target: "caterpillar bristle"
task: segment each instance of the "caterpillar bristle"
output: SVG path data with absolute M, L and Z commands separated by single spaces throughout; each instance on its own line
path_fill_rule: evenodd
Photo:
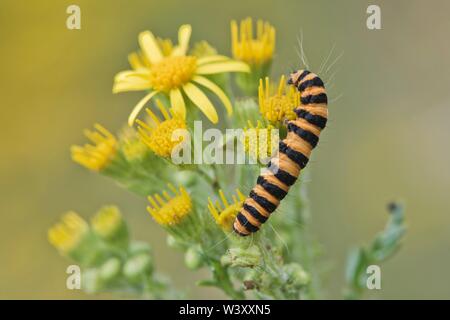
M 323 81 L 315 74 L 307 70 L 299 70 L 291 73 L 287 83 L 296 87 L 300 94 L 301 105 L 293 109 L 298 118 L 287 122 L 288 136 L 279 143 L 279 153 L 268 164 L 268 170 L 259 176 L 256 185 L 250 192 L 249 196 L 244 202 L 243 207 L 237 215 L 233 225 L 234 232 L 240 236 L 247 236 L 258 231 L 276 209 L 288 193 L 290 186 L 294 184 L 303 168 L 307 165 L 312 151 L 318 144 L 321 131 L 326 127 L 328 115 L 328 100 Z

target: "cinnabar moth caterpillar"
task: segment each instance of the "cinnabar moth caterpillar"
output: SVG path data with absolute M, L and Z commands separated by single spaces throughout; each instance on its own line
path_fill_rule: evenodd
M 321 131 L 325 128 L 328 115 L 327 105 L 328 101 L 323 81 L 317 75 L 306 70 L 299 70 L 291 74 L 288 83 L 295 86 L 301 94 L 301 105 L 295 108 L 296 119 L 287 122 L 288 136 L 279 143 L 279 154 L 268 163 L 268 170 L 258 177 L 256 186 L 252 189 L 248 197 L 244 202 L 243 207 L 237 215 L 232 229 L 240 236 L 247 236 L 254 232 L 258 231 L 262 224 L 269 218 L 271 213 L 279 206 L 280 202 L 288 193 L 290 186 L 294 184 L 303 168 L 307 165 L 312 149 L 316 147 Z

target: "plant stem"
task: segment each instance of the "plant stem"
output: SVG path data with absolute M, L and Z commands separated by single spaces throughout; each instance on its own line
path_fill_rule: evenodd
M 242 300 L 246 298 L 242 291 L 239 291 L 235 289 L 230 279 L 229 274 L 227 268 L 223 267 L 219 261 L 215 260 L 210 260 L 210 264 L 217 287 L 221 289 L 231 298 L 235 300 Z
M 220 188 L 219 182 L 218 182 L 216 170 L 214 170 L 214 178 L 213 178 L 210 176 L 204 171 L 199 167 L 198 166 L 196 172 L 198 172 L 205 180 L 208 184 L 210 184 L 214 191 L 218 192 Z

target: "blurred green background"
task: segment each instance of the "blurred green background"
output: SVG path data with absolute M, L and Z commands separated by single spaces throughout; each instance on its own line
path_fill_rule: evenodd
M 375 296 L 386 298 L 450 298 L 450 168 L 449 127 L 450 109 L 450 43 L 448 39 L 450 1 L 393 1 L 261 1 L 149 1 L 93 1 L 83 0 L 73 1 L 1 0 L 0 5 L 1 118 L 0 139 L 3 155 L 0 159 L 0 298 L 85 298 L 83 293 L 65 289 L 67 260 L 59 256 L 46 240 L 46 231 L 65 210 L 72 209 L 87 217 L 104 204 L 115 203 L 121 207 L 131 225 L 135 238 L 148 241 L 153 245 L 158 258 L 157 267 L 172 276 L 178 287 L 185 288 L 193 283 L 192 273 L 184 268 L 181 255 L 166 248 L 164 234 L 145 212 L 145 201 L 119 188 L 106 179 L 92 173 L 71 162 L 68 149 L 70 144 L 84 142 L 80 131 L 98 121 L 113 130 L 119 129 L 142 93 L 111 94 L 114 73 L 127 68 L 126 55 L 137 48 L 137 34 L 149 28 L 157 35 L 175 38 L 178 26 L 183 23 L 192 23 L 194 41 L 206 39 L 223 53 L 230 54 L 229 20 L 249 16 L 268 20 L 277 28 L 277 48 L 273 74 L 285 73 L 300 65 L 296 41 L 303 31 L 304 45 L 312 70 L 316 70 L 335 44 L 334 58 L 345 53 L 332 69 L 336 74 L 330 88 L 330 122 L 310 166 L 312 174 L 309 182 L 313 211 L 313 226 L 316 237 L 324 246 L 324 260 L 333 264 L 325 282 L 327 298 L 339 298 L 343 283 L 344 263 L 349 249 L 354 245 L 367 242 L 383 227 L 386 220 L 386 202 L 400 198 L 406 203 L 407 235 L 402 251 L 382 267 L 382 290 Z M 382 11 L 382 30 L 371 31 L 366 28 L 366 9 L 369 4 L 379 4 Z M 66 8 L 71 4 L 80 5 L 82 14 L 82 29 L 70 31 L 66 27 Z M 193 298 L 221 298 L 215 289 L 193 289 L 190 293 Z

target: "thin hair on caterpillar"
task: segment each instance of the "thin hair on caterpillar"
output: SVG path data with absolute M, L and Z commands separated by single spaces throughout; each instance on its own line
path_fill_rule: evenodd
M 304 227 L 305 223 L 303 222 L 300 221 L 302 220 L 293 217 L 289 217 L 288 214 L 287 210 L 282 208 L 278 208 L 277 211 L 278 212 L 283 216 L 282 218 L 284 221 L 291 222 L 289 223 L 297 226 L 301 228 L 302 227 Z M 274 225 L 272 224 L 271 224 L 272 226 Z
M 303 31 L 301 28 L 300 33 L 300 37 L 297 37 L 297 40 L 298 48 L 296 48 L 296 51 L 302 62 L 304 67 L 307 69 L 310 69 L 309 63 L 305 52 L 304 50 L 303 43 L 304 39 L 303 38 Z
M 337 63 L 342 57 L 344 55 L 344 51 L 340 52 L 334 59 L 333 57 L 336 47 L 336 43 L 334 43 L 331 48 L 327 55 L 323 57 L 322 61 L 318 69 L 318 74 L 321 74 L 321 78 L 327 88 L 328 93 L 332 96 L 335 94 L 330 94 L 334 85 L 333 81 L 335 76 L 339 70 L 332 71 Z M 306 52 L 304 48 L 304 43 L 303 30 L 300 28 L 299 35 L 297 38 L 297 45 L 294 49 L 300 59 L 302 63 L 302 67 L 308 70 L 313 69 L 313 66 L 309 63 Z M 338 96 L 330 99 L 329 101 L 336 101 L 341 98 L 341 95 Z M 293 69 L 295 68 L 290 68 L 289 71 Z M 294 64 L 298 66 L 298 63 Z
M 232 234 L 230 233 L 225 233 L 224 237 L 220 240 L 218 241 L 213 245 L 205 250 L 205 252 L 208 252 L 212 250 L 230 238 Z
M 299 227 L 304 227 L 305 223 L 304 220 L 305 216 L 304 211 L 302 216 L 299 212 L 295 213 L 300 215 L 298 216 L 292 216 L 292 211 L 291 211 L 281 205 L 284 203 L 281 203 L 279 208 L 278 206 L 277 211 L 282 217 L 282 220 L 290 223 Z M 290 193 L 284 198 L 286 199 L 289 197 L 295 197 L 298 195 Z M 306 210 L 303 206 L 302 211 Z M 307 205 L 303 204 L 301 205 L 305 206 Z M 271 225 L 273 226 L 273 222 Z M 301 182 L 304 183 L 304 181 Z
M 331 61 L 330 60 L 333 55 L 334 51 L 336 47 L 336 43 L 334 43 L 331 48 L 329 52 L 323 59 L 320 65 L 318 73 L 321 74 L 321 78 L 324 84 L 327 89 L 328 97 L 328 103 L 333 103 L 337 101 L 343 97 L 343 94 L 341 93 L 335 96 L 332 92 L 335 85 L 334 79 L 340 70 L 341 69 L 337 69 L 330 74 L 329 73 L 336 64 L 342 57 L 344 54 L 344 50 L 339 54 Z M 303 47 L 303 35 L 301 30 L 300 33 L 300 37 L 297 38 L 298 43 L 298 47 L 294 48 L 303 64 L 306 69 L 310 69 L 307 57 Z M 285 73 L 288 73 L 289 71 L 294 69 L 291 62 L 291 67 L 285 70 Z M 330 123 L 332 123 L 332 119 L 328 119 L 327 126 L 330 127 Z M 330 64 L 327 66 L 328 62 Z M 324 72 L 322 75 L 322 70 Z
M 318 73 L 322 74 L 323 68 L 325 68 L 325 67 L 332 55 L 336 46 L 336 43 L 334 43 L 325 59 L 324 58 L 318 70 Z
M 288 245 L 281 235 L 277 232 L 275 227 L 274 227 L 272 223 L 269 222 L 268 224 L 271 228 L 275 235 L 279 240 L 282 244 L 282 245 L 286 250 L 288 254 L 290 253 L 290 249 Z
M 293 109 L 296 115 L 295 119 L 287 121 L 287 136 L 279 142 L 278 154 L 268 162 L 267 170 L 258 176 L 256 185 L 252 188 L 241 209 L 238 213 L 233 225 L 234 232 L 241 236 L 247 236 L 259 230 L 262 225 L 269 219 L 271 214 L 279 207 L 280 203 L 287 195 L 291 186 L 295 183 L 301 172 L 306 166 L 313 150 L 318 144 L 320 133 L 326 126 L 328 115 L 328 99 L 323 81 L 315 74 L 307 70 L 300 70 L 292 72 L 287 83 L 295 86 L 300 93 L 301 105 Z
M 344 51 L 342 51 L 329 65 L 324 71 L 324 74 L 326 75 L 330 74 L 329 73 L 335 65 L 342 57 L 344 55 Z
M 329 92 L 331 97 L 328 102 L 330 103 L 339 100 L 342 96 L 341 92 L 340 94 L 333 93 L 336 82 L 334 81 L 336 76 L 340 70 L 339 68 L 336 69 L 335 67 L 338 61 L 343 57 L 344 53 L 344 51 L 343 51 L 338 55 L 337 55 L 335 59 L 329 63 L 329 65 L 324 64 L 323 69 L 323 74 L 322 76 L 328 92 Z

